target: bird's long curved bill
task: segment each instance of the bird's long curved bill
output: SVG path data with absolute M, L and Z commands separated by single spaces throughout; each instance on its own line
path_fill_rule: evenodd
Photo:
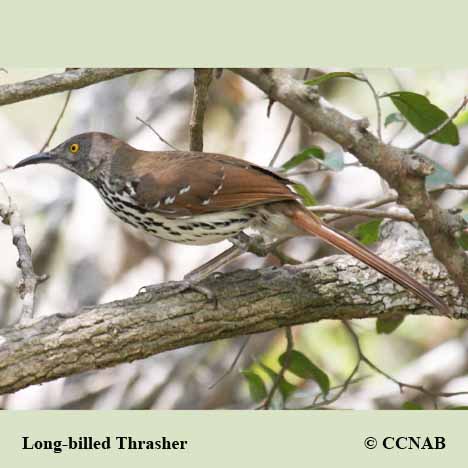
M 45 152 L 41 153 L 38 153 L 22 160 L 15 165 L 14 168 L 15 169 L 26 166 L 35 164 L 51 162 L 53 158 L 52 157 L 49 153 Z

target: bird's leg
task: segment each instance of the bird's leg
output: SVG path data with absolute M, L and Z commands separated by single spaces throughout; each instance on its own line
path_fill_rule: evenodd
M 217 270 L 223 266 L 229 263 L 244 253 L 244 250 L 234 245 L 218 255 L 204 264 L 185 275 L 184 280 L 188 280 L 198 282 L 204 279 L 209 275 Z
M 203 280 L 209 275 L 232 261 L 244 253 L 251 252 L 261 256 L 266 256 L 268 253 L 268 246 L 264 242 L 262 237 L 260 236 L 251 237 L 242 232 L 228 240 L 234 245 L 199 267 L 185 275 L 184 280 L 186 280 L 197 283 Z
M 262 236 L 258 235 L 254 236 L 249 236 L 243 232 L 241 232 L 228 240 L 232 243 L 232 244 L 244 252 L 250 252 L 262 257 L 268 256 L 270 246 L 265 243 Z
M 187 284 L 187 289 L 191 288 L 205 295 L 209 300 L 216 301 L 214 293 L 208 287 L 198 284 L 205 278 L 223 266 L 229 263 L 241 255 L 246 252 L 251 251 L 261 256 L 267 256 L 267 247 L 263 240 L 260 236 L 251 237 L 243 232 L 241 232 L 228 240 L 234 245 L 196 269 L 185 275 L 184 279 L 181 283 Z
M 216 296 L 210 288 L 199 284 L 201 281 L 220 268 L 230 262 L 244 253 L 241 249 L 235 246 L 232 246 L 204 264 L 185 275 L 182 282 L 189 288 L 197 291 L 205 295 L 208 299 L 216 304 L 217 302 Z
M 210 288 L 199 284 L 203 280 L 212 273 L 241 255 L 246 252 L 252 252 L 259 256 L 266 256 L 269 252 L 269 245 L 264 242 L 262 236 L 249 236 L 242 232 L 228 240 L 234 245 L 196 269 L 185 275 L 183 281 L 173 282 L 167 282 L 163 284 L 146 286 L 142 287 L 139 292 L 149 292 L 153 294 L 157 293 L 160 298 L 166 297 L 191 289 L 205 295 L 207 299 L 217 304 L 216 296 Z
M 234 245 L 196 269 L 185 275 L 183 281 L 173 282 L 168 282 L 163 285 L 157 285 L 145 286 L 138 292 L 160 293 L 162 298 L 182 292 L 188 289 L 192 289 L 206 296 L 208 300 L 213 301 L 216 305 L 216 296 L 210 288 L 199 284 L 202 280 L 221 267 L 225 265 L 244 253 L 244 250 Z
M 278 247 L 283 243 L 291 238 L 290 236 L 281 237 L 270 243 L 266 243 L 264 239 L 261 235 L 249 236 L 242 232 L 234 238 L 229 239 L 234 245 L 246 252 L 250 252 L 260 257 L 266 257 L 270 254 L 278 258 L 281 263 L 286 266 L 290 264 L 294 265 L 300 262 L 290 257 L 278 250 Z
M 267 251 L 265 244 L 260 236 L 251 237 L 242 232 L 228 240 L 234 245 L 207 262 L 184 276 L 184 280 L 178 284 L 186 285 L 186 289 L 193 289 L 205 295 L 209 300 L 216 301 L 214 293 L 208 287 L 198 284 L 205 278 L 223 266 L 229 263 L 244 253 L 250 251 L 262 256 L 266 255 Z

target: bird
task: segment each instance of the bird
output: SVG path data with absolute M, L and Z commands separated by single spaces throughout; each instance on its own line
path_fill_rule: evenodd
M 93 185 L 109 209 L 123 221 L 156 237 L 183 244 L 204 245 L 238 238 L 246 228 L 252 228 L 267 238 L 286 238 L 304 235 L 314 236 L 357 259 L 411 292 L 421 300 L 430 304 L 444 315 L 450 315 L 450 308 L 428 288 L 398 267 L 383 259 L 349 235 L 327 224 L 305 207 L 300 196 L 293 189 L 294 182 L 278 173 L 240 158 L 221 154 L 191 151 L 146 151 L 137 149 L 116 137 L 103 132 L 88 132 L 73 136 L 49 151 L 44 151 L 19 161 L 13 169 L 44 163 L 54 164 L 73 172 Z

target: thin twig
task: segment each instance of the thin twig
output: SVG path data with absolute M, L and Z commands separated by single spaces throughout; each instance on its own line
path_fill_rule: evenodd
M 363 74 L 361 79 L 367 84 L 371 91 L 373 95 L 376 107 L 377 113 L 377 135 L 380 142 L 383 143 L 382 134 L 382 115 L 380 103 L 380 98 L 373 85 L 369 79 Z M 390 190 L 387 181 L 382 177 L 380 177 L 380 182 L 383 193 L 386 195 L 388 194 Z
M 452 392 L 433 392 L 427 389 L 422 385 L 408 384 L 410 383 L 402 382 L 381 369 L 366 356 L 362 350 L 359 338 L 357 334 L 347 320 L 343 320 L 341 321 L 352 338 L 356 348 L 360 361 L 365 363 L 372 369 L 397 385 L 402 393 L 406 388 L 418 391 L 430 397 L 433 401 L 435 406 L 437 406 L 437 398 L 444 397 L 451 397 L 468 394 L 468 391 Z
M 49 145 L 52 139 L 55 134 L 60 123 L 63 117 L 71 97 L 72 90 L 69 90 L 66 95 L 66 97 L 61 111 L 46 141 L 40 150 L 40 152 L 43 152 Z
M 406 222 L 414 222 L 415 220 L 414 216 L 410 213 L 394 213 L 383 210 L 351 208 L 328 205 L 321 205 L 319 206 L 314 206 L 308 207 L 309 211 L 317 213 L 334 213 L 346 216 L 363 216 L 373 218 L 388 218 Z M 330 221 L 331 217 L 326 219 L 326 221 Z
M 27 241 L 25 231 L 25 226 L 21 216 L 17 208 L 13 203 L 8 195 L 9 205 L 0 205 L 0 216 L 5 224 L 9 225 L 11 229 L 13 243 L 17 248 L 19 257 L 17 265 L 21 273 L 21 279 L 18 285 L 18 291 L 23 302 L 22 312 L 21 313 L 20 322 L 24 322 L 33 318 L 34 314 L 35 293 L 37 286 L 49 277 L 46 275 L 38 275 L 34 272 L 31 249 Z M 6 191 L 2 184 L 3 189 Z
M 209 68 L 196 68 L 194 71 L 194 88 L 192 110 L 189 127 L 190 145 L 190 151 L 203 151 L 203 127 L 206 109 L 208 104 L 208 92 L 213 76 L 213 69 Z
M 450 116 L 443 122 L 425 135 L 425 136 L 408 148 L 408 152 L 413 152 L 424 143 L 435 135 L 444 128 L 457 117 L 457 116 L 464 108 L 468 102 L 468 98 L 466 95 L 459 107 L 455 110 L 451 116 Z
M 287 341 L 287 345 L 285 354 L 285 358 L 280 370 L 276 375 L 274 380 L 272 386 L 269 391 L 266 399 L 264 403 L 262 404 L 261 409 L 269 409 L 274 396 L 279 386 L 281 381 L 284 377 L 284 375 L 289 366 L 291 358 L 291 353 L 293 349 L 294 345 L 291 327 L 286 327 L 285 332 Z
M 382 143 L 382 129 L 381 131 L 382 123 L 380 100 L 379 96 L 374 87 L 370 81 L 366 76 L 362 74 L 362 76 L 361 81 L 365 82 L 367 84 L 371 91 L 373 95 L 376 106 L 377 114 L 377 132 L 378 138 Z
M 285 142 L 291 131 L 296 115 L 294 112 L 291 112 L 285 131 L 275 152 L 269 164 L 269 167 L 275 166 L 274 165 L 283 147 Z M 309 68 L 306 68 L 304 73 L 303 80 L 306 80 L 308 76 L 309 72 Z
M 390 195 L 378 199 L 369 201 L 351 208 L 354 209 L 370 209 L 378 207 L 387 204 L 395 202 L 399 199 L 397 195 Z M 427 191 L 430 193 L 435 193 L 447 190 L 468 190 L 468 184 L 463 184 L 449 183 L 436 187 L 432 188 Z M 347 216 L 343 214 L 338 214 L 335 216 L 331 216 L 326 218 L 326 222 L 332 222 Z
M 318 392 L 315 396 L 312 404 L 304 408 L 298 408 L 301 409 L 315 409 L 313 408 L 324 406 L 324 404 L 329 404 L 337 400 L 346 390 L 350 385 L 359 383 L 365 380 L 369 379 L 370 375 L 366 375 L 354 378 L 353 377 L 359 366 L 356 364 L 351 373 L 342 384 L 337 385 L 330 387 L 330 391 L 339 390 L 339 394 L 329 399 L 325 398 L 324 397 L 322 392 Z M 321 397 L 322 401 L 318 403 Z
M 244 340 L 236 355 L 229 368 L 214 382 L 208 387 L 208 389 L 212 389 L 216 386 L 229 375 L 233 371 L 237 364 L 241 356 L 247 345 L 250 340 L 251 336 L 250 335 L 244 338 Z
M 138 121 L 149 128 L 160 140 L 162 142 L 171 148 L 176 151 L 179 151 L 176 147 L 163 138 L 150 124 L 139 117 L 137 115 L 136 120 Z
M 316 409 L 321 407 L 330 405 L 336 401 L 345 393 L 349 386 L 353 381 L 355 375 L 359 369 L 361 361 L 362 360 L 358 359 L 353 369 L 347 378 L 341 386 L 340 391 L 335 394 L 332 398 L 324 398 L 321 402 L 317 402 L 300 409 Z
M 284 144 L 291 131 L 292 126 L 296 117 L 295 113 L 291 113 L 285 131 L 277 148 L 269 164 L 270 167 L 274 166 Z
M 305 175 L 314 174 L 319 172 L 330 171 L 334 171 L 329 167 L 323 164 L 323 162 L 318 159 L 311 160 L 319 167 L 314 168 L 295 171 L 285 171 L 278 167 L 277 172 L 286 174 L 288 178 L 301 175 Z M 348 163 L 344 164 L 343 168 L 354 167 L 362 167 L 359 161 Z

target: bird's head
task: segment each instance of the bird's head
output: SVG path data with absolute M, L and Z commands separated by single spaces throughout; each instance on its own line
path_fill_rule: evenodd
M 26 166 L 44 163 L 54 164 L 67 169 L 86 179 L 91 181 L 98 176 L 100 172 L 108 166 L 116 149 L 121 142 L 116 138 L 108 134 L 96 132 L 90 132 L 77 135 L 68 139 L 50 151 L 42 152 L 36 154 L 22 160 L 14 166 L 14 169 Z

